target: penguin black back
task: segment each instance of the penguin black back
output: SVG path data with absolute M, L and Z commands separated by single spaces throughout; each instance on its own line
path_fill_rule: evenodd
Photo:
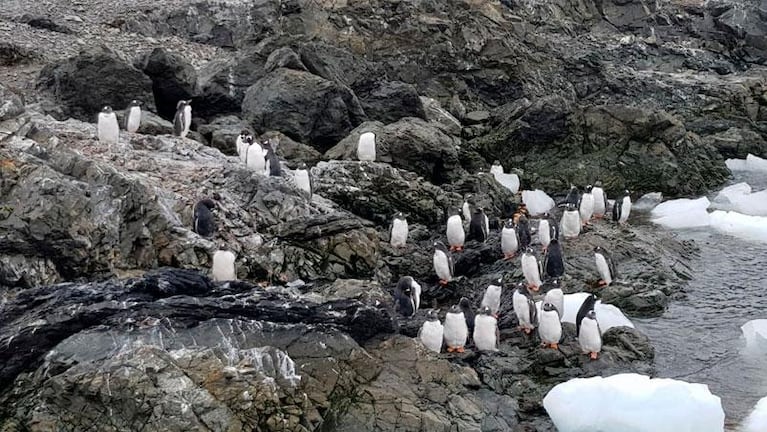
M 563 276 L 565 272 L 563 253 L 561 245 L 557 239 L 552 239 L 547 249 L 544 261 L 544 274 L 549 277 L 554 278 L 559 278 Z
M 281 169 L 279 159 L 276 154 L 275 150 L 270 141 L 265 141 L 262 145 L 263 149 L 267 151 L 265 158 L 267 161 L 269 168 L 269 176 L 281 176 Z
M 194 222 L 193 231 L 204 237 L 210 237 L 216 230 L 216 226 L 212 209 L 216 208 L 216 204 L 211 198 L 205 198 L 196 203 L 193 210 L 194 214 Z
M 585 318 L 589 311 L 594 310 L 596 301 L 596 297 L 592 294 L 588 297 L 587 297 L 579 309 L 576 316 L 576 335 L 580 334 L 580 327 L 583 319 Z
M 486 242 L 487 236 L 485 221 L 485 215 L 481 208 L 477 208 L 472 215 L 469 226 L 469 230 L 467 240 L 476 240 L 480 242 Z
M 528 220 L 526 216 L 522 215 L 519 218 L 517 229 L 517 234 L 519 238 L 519 250 L 524 250 L 531 245 L 532 237 Z
M 469 301 L 466 297 L 462 297 L 459 302 L 459 305 L 464 315 L 469 332 L 470 338 L 473 333 L 475 322 L 475 315 L 472 309 Z
M 413 316 L 415 312 L 411 297 L 412 285 L 411 287 L 412 277 L 406 276 L 400 279 L 395 290 L 395 310 L 401 315 L 407 317 Z

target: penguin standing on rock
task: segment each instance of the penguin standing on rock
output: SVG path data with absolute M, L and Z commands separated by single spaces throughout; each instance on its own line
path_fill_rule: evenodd
M 462 311 L 463 312 L 467 327 L 469 336 L 472 336 L 474 331 L 475 317 L 474 311 L 472 310 L 470 301 L 466 297 L 462 297 L 459 302 L 459 306 Z
M 448 353 L 449 352 L 454 352 L 463 353 L 468 336 L 468 328 L 464 314 L 458 305 L 453 305 L 446 315 L 444 325 L 444 338 Z
M 600 246 L 594 247 L 594 253 L 596 266 L 601 278 L 598 282 L 599 286 L 609 286 L 617 276 L 617 272 L 612 257 L 605 249 Z
M 579 213 L 581 218 L 582 226 L 589 225 L 589 224 L 594 212 L 594 197 L 592 193 L 592 186 L 588 185 L 585 190 L 580 199 L 579 208 Z
M 125 124 L 125 130 L 131 133 L 135 133 L 139 129 L 141 122 L 141 114 L 140 102 L 136 100 L 132 100 L 125 112 L 124 118 Z
M 461 217 L 456 210 L 451 210 L 451 214 L 448 219 L 446 233 L 449 245 L 450 245 L 450 251 L 460 251 L 463 249 L 465 240 L 465 234 Z
M 369 161 L 371 162 L 376 160 L 376 135 L 372 132 L 366 132 L 361 134 L 358 140 L 357 151 L 357 157 L 359 161 Z
M 245 152 L 245 162 L 247 167 L 259 175 L 266 175 L 266 168 L 265 151 L 261 144 L 254 142 L 253 137 L 247 134 L 244 139 L 243 148 Z
M 484 209 L 477 207 L 470 221 L 468 239 L 472 239 L 484 243 L 487 239 L 489 235 L 489 221 L 487 216 L 484 212 Z
M 275 148 L 268 139 L 262 142 L 264 154 L 265 162 L 265 175 L 278 177 L 282 175 L 279 159 L 276 154 Z
M 236 258 L 235 253 L 223 247 L 213 254 L 211 275 L 214 281 L 231 281 L 236 280 L 236 273 L 235 262 Z
M 173 127 L 174 125 L 174 135 L 184 138 L 189 133 L 192 119 L 192 113 L 191 100 L 182 100 L 177 103 L 177 109 L 174 118 Z
M 503 259 L 508 260 L 513 259 L 516 255 L 519 249 L 519 241 L 516 229 L 512 219 L 507 219 L 505 222 L 501 232 L 501 247 L 503 254 Z
M 565 239 L 570 239 L 577 238 L 581 231 L 581 222 L 580 215 L 576 207 L 572 205 L 568 205 L 562 215 L 560 225 L 561 223 L 560 232 Z
M 628 190 L 625 190 L 623 195 L 621 199 L 615 201 L 612 212 L 613 221 L 618 222 L 620 224 L 625 224 L 629 217 L 632 205 L 631 199 Z
M 250 144 L 246 139 L 250 134 L 247 130 L 242 130 L 236 139 L 236 148 L 239 158 L 242 163 L 247 163 L 247 151 Z M 251 141 L 252 143 L 252 136 Z
M 472 206 L 470 202 L 472 201 L 472 194 L 468 194 L 464 196 L 464 201 L 461 208 L 461 213 L 464 220 L 467 224 L 471 222 L 472 214 L 471 208 Z
M 216 208 L 216 204 L 211 198 L 205 198 L 196 203 L 193 209 L 194 216 L 193 227 L 194 232 L 204 237 L 210 237 L 216 232 L 216 224 L 212 210 Z
M 97 135 L 100 142 L 111 144 L 117 144 L 119 140 L 119 125 L 116 116 L 111 107 L 105 106 L 99 114 L 97 122 Z
M 440 285 L 447 285 L 452 280 L 454 273 L 454 265 L 451 253 L 448 251 L 446 246 L 441 242 L 435 242 L 434 245 L 435 249 L 433 257 L 433 265 L 436 273 L 440 280 L 439 281 Z
M 519 323 L 519 327 L 524 333 L 529 334 L 534 330 L 537 324 L 537 309 L 532 296 L 527 287 L 524 283 L 518 283 L 516 288 L 512 296 L 514 311 L 517 317 Z
M 562 328 L 559 313 L 552 303 L 544 303 L 541 312 L 539 319 L 539 328 L 538 326 L 539 335 L 543 344 L 554 349 L 558 349 L 558 345 L 562 335 Z
M 403 247 L 406 245 L 409 232 L 409 228 L 408 223 L 403 213 L 399 212 L 394 215 L 394 216 L 390 226 L 390 243 L 392 247 L 399 248 Z
M 524 251 L 529 248 L 532 242 L 532 236 L 530 228 L 528 219 L 525 215 L 521 215 L 518 219 L 517 228 L 517 233 L 519 241 L 519 250 Z
M 563 207 L 573 206 L 577 208 L 580 202 L 580 194 L 576 186 L 572 186 L 566 197 L 562 203 L 560 203 L 560 207 L 565 206 Z
M 556 309 L 559 314 L 560 320 L 564 315 L 564 294 L 560 286 L 560 280 L 555 278 L 543 285 L 546 287 L 546 293 L 543 300 L 543 303 L 549 303 L 553 305 Z
M 490 313 L 495 317 L 498 318 L 501 304 L 502 284 L 503 286 L 502 279 L 499 278 L 489 285 L 488 285 L 481 301 L 481 307 L 484 308 L 486 307 L 490 309 Z
M 591 360 L 596 360 L 601 352 L 602 342 L 601 332 L 594 309 L 596 301 L 596 297 L 592 293 L 582 304 L 576 316 L 576 332 L 580 346 L 583 352 L 590 355 Z
M 444 326 L 440 323 L 437 311 L 431 309 L 427 314 L 427 320 L 423 323 L 419 333 L 419 338 L 426 348 L 437 353 L 441 352 L 444 335 Z
M 553 239 L 550 244 L 544 256 L 543 263 L 543 270 L 544 278 L 559 278 L 564 276 L 565 270 L 564 256 L 561 245 L 557 239 Z
M 607 203 L 607 197 L 600 181 L 596 181 L 594 186 L 592 190 L 592 194 L 594 198 L 594 217 L 597 219 L 602 219 L 606 213 Z
M 474 345 L 478 351 L 498 351 L 497 345 L 499 338 L 499 332 L 497 318 L 492 314 L 489 307 L 483 307 L 476 316 L 474 325 L 473 336 Z
M 293 181 L 297 188 L 303 191 L 308 197 L 311 202 L 313 194 L 313 180 L 309 169 L 306 164 L 302 162 L 299 166 L 293 173 Z
M 540 264 L 537 257 L 536 257 L 532 248 L 528 247 L 522 256 L 521 263 L 523 274 L 527 282 L 529 288 L 534 291 L 537 291 L 541 285 Z
M 545 253 L 551 242 L 551 240 L 557 238 L 555 234 L 556 224 L 553 224 L 549 217 L 548 213 L 544 213 L 539 221 L 538 230 L 538 238 L 542 248 L 542 251 Z
M 421 287 L 411 276 L 403 276 L 399 281 L 395 290 L 395 310 L 401 315 L 405 317 L 413 317 L 420 306 Z

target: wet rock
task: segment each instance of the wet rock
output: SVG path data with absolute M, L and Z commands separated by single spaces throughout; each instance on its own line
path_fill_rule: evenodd
M 267 74 L 279 68 L 284 68 L 303 71 L 307 70 L 301 61 L 301 59 L 297 53 L 291 49 L 286 47 L 282 47 L 272 52 L 267 59 L 264 65 L 264 69 Z
M 172 120 L 175 114 L 178 101 L 191 99 L 195 95 L 197 83 L 197 75 L 194 67 L 179 54 L 167 50 L 163 48 L 156 48 L 141 59 L 137 61 L 137 67 L 151 78 L 155 104 L 159 115 L 165 119 Z
M 24 112 L 24 106 L 20 97 L 16 94 L 4 86 L 0 84 L 0 122 L 11 119 L 18 116 Z M 0 137 L 1 141 L 3 137 Z
M 222 114 L 240 114 L 243 98 L 248 88 L 254 84 L 265 75 L 264 68 L 267 56 L 257 50 L 248 50 L 233 58 L 212 60 L 199 71 L 199 83 L 200 93 L 195 100 L 199 101 L 195 110 L 205 117 L 210 117 Z
M 109 105 L 115 110 L 125 109 L 133 99 L 142 101 L 149 110 L 154 108 L 151 80 L 145 75 L 113 51 L 105 47 L 101 47 L 83 51 L 77 56 L 47 65 L 40 73 L 37 89 L 51 97 L 59 104 L 64 114 L 85 121 L 93 121 L 104 106 Z
M 360 99 L 361 104 L 368 118 L 372 120 L 379 121 L 385 124 L 392 123 L 406 117 L 416 117 L 426 119 L 424 108 L 416 89 L 413 85 L 397 81 L 383 81 L 375 84 L 372 88 L 365 90 L 358 89 L 357 94 Z

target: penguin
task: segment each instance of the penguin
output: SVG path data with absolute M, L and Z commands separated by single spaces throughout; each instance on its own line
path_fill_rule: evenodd
M 489 285 L 488 285 L 481 301 L 480 307 L 485 308 L 485 307 L 489 308 L 490 312 L 494 317 L 498 318 L 500 312 L 502 288 L 503 283 L 501 278 L 499 278 Z
M 529 288 L 534 291 L 537 291 L 542 283 L 540 275 L 540 264 L 532 248 L 528 247 L 522 255 L 521 262 L 521 267 Z
M 478 351 L 498 351 L 497 345 L 499 338 L 498 322 L 496 317 L 492 315 L 489 307 L 483 307 L 480 311 L 480 313 L 476 315 L 474 324 L 473 337 L 474 345 Z
M 245 150 L 245 162 L 247 167 L 259 175 L 266 175 L 266 168 L 265 151 L 261 144 L 254 142 L 253 137 L 247 134 L 244 139 L 243 149 Z
M 562 328 L 559 313 L 553 304 L 544 302 L 540 315 L 538 328 L 539 336 L 543 344 L 554 349 L 558 349 L 558 345 L 562 335 Z
M 119 140 L 119 125 L 116 116 L 111 107 L 105 106 L 99 114 L 97 122 L 97 135 L 100 142 L 111 144 L 117 144 Z
M 521 203 L 517 206 L 517 210 L 514 213 L 512 217 L 512 220 L 513 218 L 515 224 L 518 224 L 521 217 L 524 216 L 527 218 L 531 217 L 530 216 L 528 208 L 527 210 L 527 206 L 525 203 Z
M 580 346 L 584 354 L 589 354 L 592 361 L 596 360 L 601 351 L 602 343 L 601 331 L 598 323 L 594 309 L 596 301 L 596 297 L 592 294 L 584 301 L 579 310 L 576 317 L 576 332 Z
M 468 336 L 468 327 L 465 319 L 464 314 L 458 305 L 453 305 L 446 315 L 444 325 L 444 339 L 448 352 L 454 352 L 463 353 Z
M 427 314 L 427 318 L 422 325 L 418 335 L 419 339 L 427 349 L 440 354 L 442 348 L 444 333 L 444 328 L 438 317 L 438 312 L 432 309 Z
M 265 160 L 265 175 L 278 177 L 282 175 L 279 159 L 274 148 L 269 140 L 262 141 L 263 152 Z
M 543 300 L 543 303 L 548 303 L 553 304 L 559 314 L 560 320 L 564 315 L 564 294 L 560 286 L 560 282 L 558 278 L 556 278 L 543 285 L 546 287 L 546 293 Z
M 293 173 L 293 181 L 298 188 L 307 194 L 309 200 L 311 201 L 313 194 L 313 180 L 309 169 L 306 164 L 307 163 L 302 162 L 299 166 Z
M 560 232 L 567 239 L 577 238 L 580 233 L 581 229 L 581 222 L 580 215 L 576 207 L 572 205 L 568 205 L 562 215 L 560 225 L 561 223 Z
M 237 280 L 235 265 L 236 256 L 233 251 L 221 249 L 216 251 L 213 255 L 212 262 L 212 279 L 215 281 L 230 281 Z
M 404 276 L 400 278 L 395 289 L 395 308 L 398 313 L 405 317 L 410 317 L 414 316 L 420 306 L 421 287 L 411 276 Z
M 390 226 L 390 243 L 392 247 L 399 248 L 403 247 L 406 245 L 409 232 L 409 228 L 408 223 L 403 213 L 399 212 L 394 215 L 394 216 Z
M 468 224 L 469 224 L 472 216 L 470 200 L 472 200 L 472 195 L 468 194 L 464 197 L 464 201 L 462 205 L 461 210 L 464 222 Z
M 236 139 L 236 148 L 239 158 L 242 163 L 247 163 L 247 152 L 251 141 L 252 143 L 252 136 L 250 142 L 245 139 L 251 134 L 246 130 L 242 130 Z
M 559 278 L 564 276 L 565 270 L 564 256 L 562 248 L 558 240 L 553 238 L 544 256 L 543 265 L 543 274 L 544 278 Z
M 468 331 L 468 337 L 472 336 L 474 331 L 475 315 L 471 307 L 470 301 L 466 297 L 462 297 L 459 301 L 459 306 L 462 311 L 464 315 Z
M 376 135 L 372 132 L 366 132 L 361 134 L 358 140 L 357 151 L 357 157 L 359 161 L 371 161 L 371 162 L 376 160 Z
M 470 221 L 469 228 L 468 239 L 472 239 L 483 243 L 489 238 L 489 220 L 487 216 L 484 212 L 483 208 L 477 207 Z
M 504 174 L 504 169 L 500 162 L 501 161 L 495 160 L 492 165 L 490 169 L 490 173 L 494 175 L 497 174 Z
M 192 116 L 191 100 L 182 100 L 177 103 L 177 110 L 175 114 L 173 123 L 174 129 L 174 135 L 184 138 L 189 133 L 191 124 Z
M 592 190 L 592 194 L 594 198 L 594 218 L 598 219 L 602 219 L 606 213 L 607 201 L 607 197 L 600 181 L 596 181 L 594 186 Z
M 618 222 L 620 224 L 625 224 L 630 214 L 632 203 L 629 195 L 629 191 L 625 190 L 623 195 L 621 199 L 614 202 L 612 213 L 613 221 Z
M 529 334 L 534 330 L 537 324 L 537 309 L 533 298 L 526 285 L 520 282 L 517 286 L 512 296 L 512 304 L 519 323 L 519 327 L 524 333 Z
M 617 276 L 617 272 L 612 257 L 605 249 L 600 246 L 594 247 L 594 255 L 597 269 L 600 275 L 599 286 L 609 286 Z
M 519 241 L 516 229 L 512 219 L 507 219 L 504 224 L 501 234 L 501 247 L 503 254 L 503 259 L 508 260 L 513 259 L 516 255 L 519 249 Z
M 196 203 L 193 210 L 194 215 L 193 228 L 194 232 L 204 237 L 209 237 L 213 235 L 216 230 L 216 226 L 212 210 L 216 208 L 216 204 L 211 198 L 205 198 Z
M 589 224 L 594 212 L 594 197 L 592 193 L 593 186 L 589 185 L 585 189 L 584 193 L 581 196 L 579 206 L 579 212 L 581 219 L 581 221 L 584 226 Z
M 519 241 L 519 250 L 524 251 L 531 245 L 532 241 L 532 236 L 530 228 L 528 219 L 525 215 L 521 215 L 518 219 L 517 226 L 517 233 Z
M 550 221 L 547 217 L 543 217 L 539 220 L 538 231 L 538 238 L 542 248 L 543 253 L 544 251 L 545 253 L 552 239 L 552 227 Z
M 447 226 L 446 233 L 449 245 L 450 245 L 450 251 L 460 251 L 463 249 L 465 240 L 465 234 L 461 216 L 453 210 L 447 221 Z
M 139 129 L 141 122 L 141 111 L 140 102 L 136 100 L 132 100 L 125 112 L 124 118 L 125 120 L 125 130 L 131 133 L 135 133 Z
M 571 186 L 571 187 L 563 202 L 559 203 L 559 207 L 565 207 L 574 206 L 577 208 L 580 201 L 580 195 L 578 190 L 576 186 Z
M 435 250 L 433 257 L 433 265 L 436 273 L 440 280 L 440 285 L 447 285 L 452 280 L 454 273 L 454 265 L 451 253 L 448 250 L 444 243 L 438 241 L 434 243 Z

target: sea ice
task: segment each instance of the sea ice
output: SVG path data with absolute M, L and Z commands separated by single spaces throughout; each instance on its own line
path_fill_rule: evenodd
M 710 393 L 707 385 L 662 378 L 651 379 L 647 376 L 636 374 L 620 374 L 607 377 L 575 378 L 554 387 L 543 400 L 543 405 L 559 432 L 583 432 L 604 431 L 637 432 L 723 432 L 725 417 L 720 398 Z
M 767 189 L 753 194 L 751 186 L 746 183 L 739 183 L 722 189 L 714 200 L 714 206 L 719 209 L 736 211 L 743 214 L 755 216 L 767 216 Z
M 767 319 L 759 319 L 746 322 L 741 328 L 746 341 L 746 348 L 761 352 L 767 352 Z
M 767 431 L 767 397 L 760 399 L 749 416 L 743 421 L 740 432 L 763 432 Z
M 639 198 L 632 206 L 632 209 L 641 210 L 651 210 L 663 201 L 663 196 L 661 192 L 651 192 L 653 193 L 648 193 Z
M 510 173 L 495 172 L 497 173 L 493 173 L 496 180 L 513 194 L 517 193 L 519 189 L 520 183 L 519 177 L 516 174 Z
M 672 229 L 699 227 L 709 225 L 709 213 L 707 212 L 710 202 L 705 196 L 697 199 L 679 199 L 667 201 L 660 204 L 653 209 L 651 213 L 653 222 Z
M 555 201 L 543 191 L 537 189 L 532 191 L 527 190 L 522 192 L 522 200 L 527 206 L 527 208 L 531 216 L 540 215 L 552 209 L 555 205 Z
M 749 240 L 767 242 L 767 217 L 746 215 L 731 211 L 730 212 L 717 210 L 710 214 L 709 218 L 711 226 L 722 232 Z
M 767 171 L 767 160 L 764 159 L 751 154 L 748 154 L 745 160 L 741 159 L 730 159 L 726 160 L 726 166 L 732 171 Z
M 623 326 L 627 327 L 634 328 L 634 324 L 616 307 L 612 305 L 602 303 L 601 300 L 597 300 L 594 308 L 601 332 L 604 333 L 611 328 Z M 577 313 L 583 303 L 589 295 L 589 293 L 580 293 L 568 294 L 564 295 L 564 313 L 562 317 L 562 322 L 569 322 L 575 324 Z M 541 305 L 541 300 L 535 303 L 540 313 Z

